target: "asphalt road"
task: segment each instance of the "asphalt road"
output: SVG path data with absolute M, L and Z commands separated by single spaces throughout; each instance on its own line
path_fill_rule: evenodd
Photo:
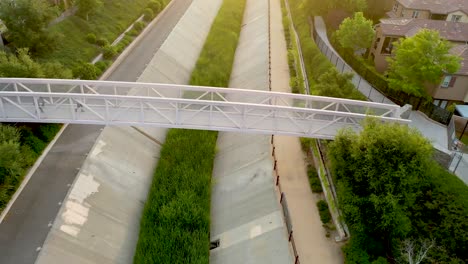
M 91 150 L 103 127 L 88 125 L 69 125 L 47 155 L 19 196 L 0 226 L 0 264 L 29 264 L 34 263 L 65 197 L 78 172 L 86 158 L 87 153 Z M 170 8 L 109 77 L 108 80 L 121 81 L 136 81 L 151 59 L 153 54 L 158 50 L 193 0 L 174 0 L 174 4 Z

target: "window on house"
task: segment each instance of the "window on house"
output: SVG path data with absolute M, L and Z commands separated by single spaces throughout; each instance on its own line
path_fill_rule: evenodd
M 448 103 L 448 101 L 444 100 L 442 100 L 440 106 L 441 108 L 445 109 Z
M 439 106 L 440 100 L 435 99 L 434 101 L 433 99 L 433 104 L 437 106 Z
M 461 20 L 462 16 L 460 15 L 452 15 L 451 20 L 453 22 L 459 22 Z
M 412 16 L 412 18 L 418 18 L 419 15 L 419 11 L 413 11 Z
M 397 2 L 396 2 L 393 7 L 393 12 L 397 12 L 399 7 L 399 3 Z
M 448 76 L 445 76 L 442 82 L 441 87 L 444 88 L 453 87 L 455 83 L 456 79 L 456 77 L 450 75 L 446 75 Z
M 399 39 L 392 37 L 386 37 L 385 39 L 382 47 L 381 54 L 391 54 L 394 46 L 393 43 Z

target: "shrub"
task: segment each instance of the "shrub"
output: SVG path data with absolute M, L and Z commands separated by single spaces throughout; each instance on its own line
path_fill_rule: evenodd
M 322 223 L 325 224 L 329 223 L 331 220 L 331 216 L 329 210 L 328 205 L 325 200 L 321 200 L 317 202 L 317 205 Z
M 103 58 L 107 60 L 110 59 L 112 59 L 117 53 L 115 49 L 115 47 L 108 45 L 103 48 Z
M 42 141 L 46 142 L 50 142 L 55 136 L 59 130 L 60 130 L 61 126 L 60 124 L 41 124 L 39 128 L 39 131 L 38 136 Z
M 99 73 L 98 71 L 99 69 L 94 65 L 90 63 L 81 63 L 80 65 L 76 67 L 73 71 L 73 75 L 77 78 L 79 78 L 85 80 L 93 80 L 97 79 Z
M 154 11 L 154 13 L 159 13 L 161 10 L 162 6 L 160 2 L 155 0 L 151 0 L 148 4 L 147 7 Z
M 141 21 L 137 21 L 136 23 L 135 21 L 133 28 L 139 32 L 145 27 L 145 23 Z
M 86 39 L 87 41 L 88 42 L 92 44 L 96 44 L 97 39 L 95 34 L 94 33 L 90 33 L 86 35 Z
M 134 37 L 138 35 L 140 33 L 134 28 L 133 28 L 127 32 L 126 35 L 129 36 Z
M 312 166 L 309 166 L 307 173 L 308 173 L 308 177 L 312 192 L 317 193 L 322 193 L 323 191 L 320 179 L 316 169 Z
M 95 67 L 99 69 L 102 73 L 103 72 L 110 66 L 111 62 L 107 60 L 101 60 L 103 61 L 98 61 L 95 65 Z
M 20 132 L 21 130 L 21 140 L 23 145 L 25 145 L 29 146 L 32 150 L 32 151 L 38 155 L 40 155 L 47 145 L 46 143 L 45 143 L 33 133 L 32 129 L 31 129 L 27 127 L 21 127 Z
M 147 21 L 151 21 L 153 19 L 154 15 L 154 14 L 153 10 L 149 8 L 145 8 L 143 12 L 144 16 L 144 19 Z
M 103 38 L 99 38 L 96 40 L 96 44 L 99 46 L 104 47 L 108 45 L 109 45 L 109 41 L 107 39 Z

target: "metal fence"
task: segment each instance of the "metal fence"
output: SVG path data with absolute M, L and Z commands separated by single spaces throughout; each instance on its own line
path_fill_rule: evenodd
M 287 229 L 288 235 L 288 239 L 291 244 L 294 256 L 294 264 L 300 264 L 299 256 L 295 243 L 293 232 L 293 228 L 288 206 L 286 196 L 282 189 L 280 181 L 280 176 L 278 171 L 276 154 L 275 150 L 274 141 L 274 136 L 272 136 L 271 139 L 272 151 L 272 155 L 274 162 L 274 168 L 275 182 L 277 187 L 280 194 L 280 202 L 282 209 Z

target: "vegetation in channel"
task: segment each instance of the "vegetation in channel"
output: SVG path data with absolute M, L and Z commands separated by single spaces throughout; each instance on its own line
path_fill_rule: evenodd
M 210 200 L 212 168 L 214 160 L 217 132 L 208 131 L 171 129 L 166 138 L 144 210 L 141 222 L 139 239 L 133 263 L 209 263 Z M 236 48 L 240 32 L 245 0 L 225 0 L 222 5 L 215 19 L 191 77 L 190 84 L 223 87 L 228 86 Z

